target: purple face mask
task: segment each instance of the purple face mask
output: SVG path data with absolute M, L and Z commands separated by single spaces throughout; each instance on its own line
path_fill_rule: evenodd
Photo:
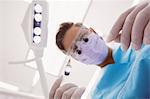
M 102 38 L 98 37 L 100 36 L 94 33 L 90 33 L 85 39 L 81 41 L 77 41 L 76 43 L 77 47 L 77 49 L 73 54 L 75 55 L 72 55 L 75 59 L 83 63 L 88 64 L 101 64 L 106 58 L 108 54 L 108 48 L 104 41 L 103 42 Z

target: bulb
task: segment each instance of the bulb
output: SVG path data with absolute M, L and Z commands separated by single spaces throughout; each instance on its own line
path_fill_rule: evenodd
M 36 4 L 34 8 L 34 9 L 37 13 L 41 13 L 42 11 L 42 6 L 40 4 Z
M 34 36 L 33 41 L 37 44 L 39 44 L 41 41 L 41 37 L 39 36 Z
M 40 14 L 35 14 L 35 16 L 34 17 L 37 22 L 43 21 L 42 20 L 42 15 Z
M 34 32 L 36 35 L 40 35 L 41 33 L 41 28 L 37 27 L 34 28 Z

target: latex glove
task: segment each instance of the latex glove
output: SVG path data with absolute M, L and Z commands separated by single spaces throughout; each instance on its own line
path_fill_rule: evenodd
M 71 83 L 68 83 L 61 86 L 61 84 L 63 77 L 59 77 L 61 78 L 57 79 L 53 85 L 49 94 L 49 99 L 80 99 L 85 90 L 85 88 L 84 87 L 80 88 L 76 85 Z
M 140 49 L 142 44 L 150 44 L 150 3 L 148 2 L 143 2 L 129 9 L 123 13 L 121 15 L 113 26 L 109 35 L 107 39 L 108 42 L 114 41 L 122 43 L 121 44 L 121 46 L 123 50 L 127 50 L 132 42 L 132 47 L 137 50 Z

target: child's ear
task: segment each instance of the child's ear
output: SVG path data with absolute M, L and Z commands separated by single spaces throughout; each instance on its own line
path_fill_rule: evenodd
M 90 31 L 96 33 L 96 31 L 92 28 L 90 26 L 89 30 L 90 28 Z

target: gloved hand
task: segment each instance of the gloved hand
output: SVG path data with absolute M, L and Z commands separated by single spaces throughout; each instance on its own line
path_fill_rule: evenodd
M 49 99 L 80 99 L 85 90 L 84 86 L 83 88 L 79 88 L 77 85 L 70 83 L 65 84 L 61 86 L 61 84 L 63 77 L 59 77 L 61 78 L 57 79 L 53 85 L 49 94 Z
M 142 44 L 150 44 L 150 3 L 148 2 L 142 2 L 144 3 L 139 3 L 139 4 L 129 9 L 123 13 L 121 15 L 116 22 L 112 28 L 107 40 L 109 42 L 114 41 L 121 42 L 122 48 L 125 50 L 127 50 L 129 47 L 131 43 L 133 43 L 132 47 L 137 50 L 140 49 Z

